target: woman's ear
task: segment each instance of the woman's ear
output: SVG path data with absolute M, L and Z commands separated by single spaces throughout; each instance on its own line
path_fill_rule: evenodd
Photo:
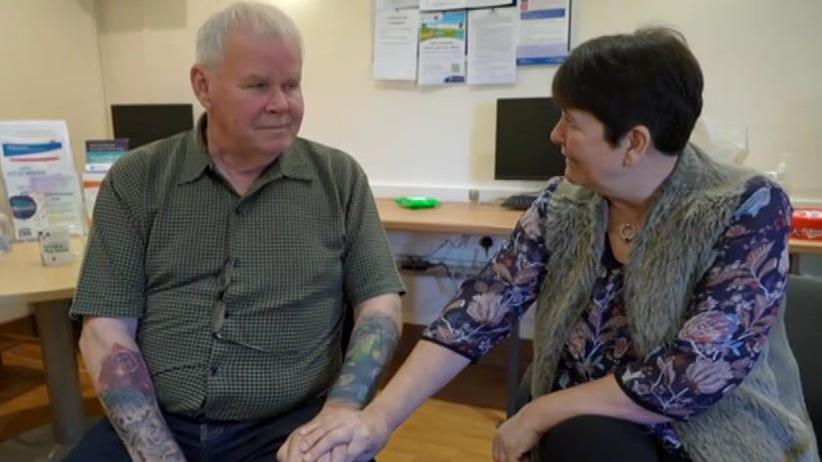
M 193 92 L 195 96 L 206 111 L 210 109 L 209 75 L 207 70 L 200 64 L 196 64 L 192 66 L 190 73 L 190 80 Z
M 646 126 L 642 125 L 637 125 L 628 131 L 622 138 L 622 143 L 624 143 L 625 151 L 623 159 L 623 166 L 628 167 L 634 165 L 642 159 L 650 150 L 652 143 L 650 132 Z

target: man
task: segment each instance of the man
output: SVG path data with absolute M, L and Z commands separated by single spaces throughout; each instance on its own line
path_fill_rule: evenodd
M 302 48 L 299 32 L 288 17 L 271 5 L 237 3 L 210 17 L 197 33 L 197 61 L 190 74 L 193 91 L 206 112 L 194 130 L 137 149 L 114 165 L 101 188 L 72 316 L 84 319 L 80 348 L 107 417 L 90 430 L 66 460 L 149 460 L 270 461 L 296 427 L 310 422 L 319 413 L 326 416 L 365 405 L 394 350 L 401 328 L 399 294 L 403 291 L 363 172 L 352 158 L 336 150 L 296 137 L 304 114 L 301 86 Z M 347 307 L 353 307 L 354 323 L 345 360 L 341 346 Z M 295 433 L 283 451 L 298 451 L 302 440 Z M 329 461 L 346 449 L 342 446 L 328 450 Z

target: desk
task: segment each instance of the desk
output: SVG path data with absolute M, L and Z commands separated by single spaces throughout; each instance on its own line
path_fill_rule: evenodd
M 795 255 L 804 254 L 818 255 L 822 255 L 822 241 L 812 241 L 796 239 L 791 239 L 789 244 L 790 248 L 790 253 Z
M 455 202 L 445 202 L 439 208 L 412 210 L 399 207 L 392 199 L 381 198 L 376 200 L 381 219 L 386 230 L 484 235 L 506 235 L 512 231 L 523 211 L 509 210 L 496 205 Z M 822 241 L 790 239 L 789 252 L 793 255 L 805 254 L 822 255 Z
M 75 290 L 81 260 L 77 258 L 69 265 L 45 267 L 40 264 L 39 248 L 36 243 L 16 243 L 10 253 L 0 255 L 0 301 L 12 303 L 32 303 L 42 346 L 47 389 L 52 413 L 55 446 L 51 455 L 59 459 L 63 452 L 79 441 L 85 428 L 81 393 L 79 385 L 76 356 L 76 349 L 71 322 L 68 316 L 68 309 Z M 74 250 L 82 250 L 82 242 L 78 239 L 72 243 Z
M 457 202 L 445 202 L 438 208 L 413 210 L 400 207 L 391 199 L 380 198 L 376 200 L 382 224 L 387 230 L 447 233 L 481 235 L 506 235 L 510 233 L 523 212 L 503 208 L 497 205 Z
M 32 303 L 43 346 L 46 381 L 54 419 L 55 441 L 59 447 L 70 446 L 80 440 L 84 427 L 74 342 L 70 321 L 66 313 L 75 289 L 80 266 L 79 258 L 69 265 L 54 267 L 44 267 L 40 265 L 38 247 L 33 243 L 18 243 L 13 246 L 11 253 L 0 255 L 0 301 Z M 387 230 L 505 236 L 513 229 L 522 212 L 504 209 L 497 205 L 446 202 L 436 209 L 414 210 L 400 208 L 390 199 L 378 199 L 377 204 L 381 220 Z M 791 240 L 790 249 L 793 254 L 822 254 L 822 242 Z M 512 364 L 519 363 L 512 357 Z

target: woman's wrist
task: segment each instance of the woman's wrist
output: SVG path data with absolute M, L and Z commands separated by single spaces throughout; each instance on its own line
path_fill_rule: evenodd
M 551 409 L 552 404 L 552 400 L 548 394 L 532 401 L 522 408 L 518 414 L 523 424 L 537 433 L 542 434 L 546 433 L 549 429 L 550 425 L 547 421 L 547 417 L 553 413 Z
M 545 434 L 552 428 L 558 424 L 573 417 L 591 412 L 586 410 L 586 403 L 580 401 L 572 389 L 568 389 L 546 394 L 532 401 L 521 410 L 524 423 L 539 434 Z

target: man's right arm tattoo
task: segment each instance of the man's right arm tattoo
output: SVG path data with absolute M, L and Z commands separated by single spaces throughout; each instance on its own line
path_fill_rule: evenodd
M 185 462 L 185 458 L 179 446 L 175 441 L 162 416 L 146 364 L 140 353 L 115 343 L 111 352 L 103 361 L 98 381 L 99 397 L 110 421 L 134 461 L 162 461 Z

